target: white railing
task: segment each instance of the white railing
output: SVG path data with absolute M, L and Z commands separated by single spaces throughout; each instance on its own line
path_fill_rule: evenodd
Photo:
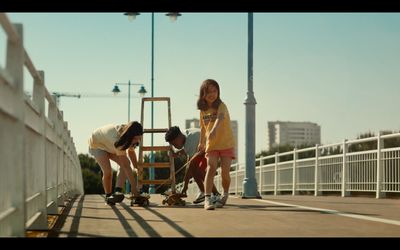
M 34 65 L 23 47 L 22 24 L 11 24 L 5 13 L 0 13 L 0 23 L 6 35 L 7 41 L 5 69 L 0 65 L 0 204 L 0 236 L 25 236 L 26 230 L 48 230 L 47 214 L 59 214 L 59 206 L 63 206 L 66 198 L 79 194 L 83 194 L 83 186 L 81 168 L 74 144 L 67 123 L 63 121 L 63 113 L 58 110 L 55 102 L 46 88 L 44 82 L 44 72 L 36 70 Z M 33 89 L 32 98 L 25 95 L 23 78 L 24 66 L 33 78 Z
M 378 136 L 350 141 L 345 140 L 341 143 L 325 145 L 317 145 L 313 147 L 261 157 L 256 159 L 256 179 L 258 183 L 259 194 L 268 193 L 272 193 L 275 195 L 285 192 L 289 192 L 294 195 L 302 191 L 312 192 L 316 196 L 328 192 L 340 192 L 343 197 L 351 195 L 351 192 L 375 192 L 376 198 L 384 197 L 388 193 L 400 193 L 400 147 L 384 148 L 385 139 L 396 138 L 400 139 L 400 133 L 394 134 L 384 135 L 378 134 Z M 244 167 L 240 168 L 238 164 L 231 165 L 235 170 L 230 173 L 231 179 L 231 183 L 229 192 L 233 194 L 242 194 L 243 190 L 242 183 L 245 175 L 245 171 Z M 350 145 L 356 145 L 371 141 L 376 142 L 376 149 L 366 151 L 354 152 L 349 153 L 348 149 Z M 340 147 L 340 152 L 330 155 L 322 155 L 322 152 L 334 147 Z M 189 186 L 188 190 L 188 194 L 196 194 L 198 190 L 196 183 L 192 182 Z M 214 180 L 218 189 L 222 191 L 220 175 L 217 175 Z M 315 152 L 312 157 L 305 157 L 299 160 L 299 154 Z M 290 160 L 281 161 L 281 158 L 290 156 Z M 176 186 L 178 190 L 182 188 L 182 183 Z

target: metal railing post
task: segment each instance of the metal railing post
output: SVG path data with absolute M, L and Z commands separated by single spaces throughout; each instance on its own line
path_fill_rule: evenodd
M 384 141 L 381 137 L 381 132 L 379 131 L 377 139 L 377 161 L 376 180 L 376 197 L 377 199 L 382 198 L 386 195 L 381 191 L 382 189 L 382 164 L 382 153 L 381 151 L 384 147 Z
M 318 188 L 319 182 L 318 184 L 319 178 L 318 179 L 319 172 L 318 170 L 319 166 L 319 157 L 320 153 L 319 150 L 319 146 L 320 145 L 316 144 L 315 149 L 315 163 L 314 180 L 314 196 L 318 196 L 319 194 Z
M 277 171 L 278 169 L 278 165 L 279 159 L 278 152 L 275 152 L 275 157 L 274 174 L 274 195 L 277 195 L 278 193 L 278 175 Z
M 262 195 L 263 182 L 262 173 L 262 168 L 264 165 L 264 158 L 260 157 L 259 175 L 259 194 Z
M 239 163 L 237 163 L 235 169 L 235 195 L 238 195 L 238 175 Z
M 345 139 L 343 142 L 343 154 L 342 167 L 342 171 L 341 196 L 344 197 L 348 196 L 348 191 L 347 193 L 346 188 L 347 168 L 347 157 L 346 155 L 348 151 L 348 145 L 346 144 L 347 140 Z
M 296 174 L 296 163 L 298 156 L 298 154 L 296 150 L 298 149 L 294 148 L 293 153 L 293 171 L 292 178 L 293 176 L 292 187 L 292 195 L 296 195 L 296 187 L 297 183 L 296 178 L 297 177 Z

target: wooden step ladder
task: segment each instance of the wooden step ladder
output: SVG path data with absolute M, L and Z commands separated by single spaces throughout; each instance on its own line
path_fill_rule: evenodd
M 148 162 L 144 163 L 144 152 L 159 151 L 169 151 L 170 147 L 168 146 L 143 146 L 143 140 L 141 140 L 139 151 L 139 158 L 138 165 L 140 169 L 138 179 L 138 185 L 141 186 L 144 184 L 165 185 L 171 185 L 172 192 L 175 192 L 175 172 L 174 161 L 173 156 L 169 154 L 169 162 L 156 162 L 152 163 Z M 148 98 L 142 98 L 141 111 L 141 123 L 144 129 L 144 134 L 151 133 L 166 133 L 171 125 L 171 112 L 170 97 L 150 97 Z M 144 106 L 146 101 L 155 102 L 162 101 L 166 101 L 168 105 L 168 128 L 145 128 L 144 121 Z M 170 168 L 170 174 L 168 179 L 161 179 L 155 180 L 146 179 L 148 180 L 143 179 L 143 169 L 152 167 L 156 169 L 163 168 Z

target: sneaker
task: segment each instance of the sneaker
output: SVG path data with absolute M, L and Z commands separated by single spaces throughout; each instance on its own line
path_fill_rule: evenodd
M 211 197 L 205 197 L 204 208 L 206 210 L 214 210 L 215 208 L 215 207 L 211 199 Z
M 123 201 L 125 197 L 125 195 L 123 193 L 119 192 L 114 192 L 114 194 L 112 196 L 114 197 L 114 201 L 115 203 L 119 203 Z
M 211 200 L 214 205 L 215 205 L 215 204 L 221 197 L 221 195 L 219 194 L 212 194 L 211 196 Z
M 203 192 L 199 192 L 197 196 L 196 195 L 196 199 L 192 202 L 195 204 L 197 204 L 203 202 L 205 199 L 205 194 Z
M 107 205 L 114 206 L 115 205 L 115 201 L 113 196 L 112 195 L 108 197 L 105 197 L 105 202 Z
M 228 195 L 224 195 L 219 198 L 219 199 L 215 201 L 215 205 L 217 208 L 221 208 L 225 205 L 228 198 Z

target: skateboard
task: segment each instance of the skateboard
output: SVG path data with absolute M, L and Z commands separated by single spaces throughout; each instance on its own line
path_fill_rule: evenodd
M 125 197 L 124 194 L 120 193 L 114 193 L 112 196 L 105 199 L 107 205 L 113 206 L 117 203 L 118 203 L 122 202 Z
M 149 206 L 149 203 L 150 195 L 146 194 L 147 195 L 142 194 L 139 196 L 135 196 L 137 197 L 132 196 L 128 198 L 132 200 L 131 201 L 130 205 L 133 206 Z
M 181 199 L 188 196 L 185 195 L 180 193 L 165 192 L 163 195 L 164 195 L 164 200 L 162 200 L 162 204 L 164 205 L 168 204 L 166 205 L 170 206 L 176 205 L 181 206 L 185 206 L 186 204 L 185 200 Z

